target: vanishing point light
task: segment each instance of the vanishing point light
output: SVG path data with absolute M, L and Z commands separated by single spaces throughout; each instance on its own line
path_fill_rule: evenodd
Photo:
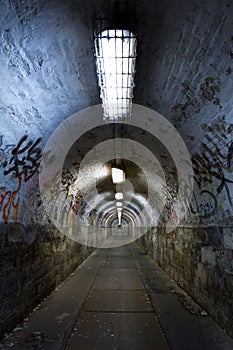
M 136 51 L 136 36 L 131 32 L 127 30 L 117 29 L 108 29 L 95 34 L 95 40 L 94 40 L 98 82 L 100 89 L 100 96 L 102 100 L 102 105 L 104 113 L 104 120 L 110 122 L 119 122 L 131 116 L 132 110 L 132 105 L 135 69 Z
M 117 215 L 118 213 L 118 224 L 121 225 L 121 221 L 122 213 L 118 211 Z
M 124 182 L 125 180 L 125 174 L 123 170 L 116 168 L 112 168 L 112 180 L 114 184 L 118 184 Z
M 119 192 L 115 193 L 115 199 L 118 200 L 122 200 L 123 198 L 123 193 L 122 192 Z

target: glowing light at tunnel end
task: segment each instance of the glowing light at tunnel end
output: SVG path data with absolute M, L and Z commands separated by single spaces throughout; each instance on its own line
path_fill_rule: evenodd
M 136 164 L 144 171 L 148 185 L 148 198 L 144 206 L 140 207 L 138 216 L 134 213 L 136 209 L 135 204 L 135 195 L 132 203 L 128 202 L 128 207 L 125 207 L 126 200 L 124 196 L 124 208 L 122 212 L 129 220 L 134 220 L 134 228 L 127 237 L 119 241 L 110 234 L 115 229 L 110 227 L 102 227 L 95 224 L 84 224 L 75 212 L 74 207 L 76 195 L 74 191 L 82 190 L 83 198 L 86 208 L 90 207 L 89 212 L 99 212 L 92 199 L 99 196 L 97 188 L 93 188 L 91 193 L 89 186 L 83 185 L 90 183 L 96 186 L 95 174 L 90 169 L 90 164 L 87 159 L 103 165 L 108 161 L 115 158 L 115 147 L 113 139 L 103 142 L 103 149 L 100 153 L 101 144 L 93 147 L 91 158 L 84 157 L 79 167 L 80 171 L 84 176 L 80 176 L 75 188 L 64 190 L 62 178 L 62 171 L 67 154 L 74 143 L 84 134 L 93 129 L 106 124 L 103 120 L 101 104 L 80 111 L 63 121 L 50 137 L 44 149 L 39 178 L 40 191 L 44 207 L 52 223 L 65 235 L 75 241 L 88 246 L 107 248 L 127 244 L 139 238 L 147 232 L 149 228 L 157 225 L 161 213 L 166 203 L 165 191 L 166 179 L 148 168 L 149 164 L 155 164 L 154 169 L 161 167 L 154 155 L 143 146 L 132 140 L 122 140 L 122 159 L 128 159 Z M 178 226 L 181 219 L 188 210 L 188 204 L 191 199 L 193 187 L 193 172 L 191 159 L 185 144 L 177 131 L 169 121 L 158 113 L 145 106 L 134 105 L 132 118 L 124 123 L 143 129 L 151 134 L 161 142 L 170 154 L 176 167 L 178 187 L 172 210 L 176 215 L 167 219 L 165 223 L 167 233 L 171 232 Z M 154 215 L 153 199 L 157 192 L 159 196 L 156 200 L 158 207 L 158 216 Z M 115 205 L 115 213 L 110 214 L 118 218 L 118 212 Z M 85 179 L 85 171 L 87 167 L 89 179 Z M 98 175 L 101 177 L 106 175 L 105 170 Z M 48 154 L 52 160 L 48 162 Z M 103 197 L 100 203 L 104 203 Z
M 114 167 L 110 170 L 112 170 L 112 180 L 114 184 L 120 184 L 124 182 L 125 180 L 125 174 L 123 170 L 118 168 L 114 168 Z

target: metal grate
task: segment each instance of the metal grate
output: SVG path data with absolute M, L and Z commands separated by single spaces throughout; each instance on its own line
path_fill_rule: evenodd
M 132 105 L 134 81 L 136 54 L 136 36 L 130 31 L 122 29 L 104 29 L 106 30 L 94 32 L 94 40 L 98 82 L 100 89 L 100 96 L 102 101 L 102 105 L 104 113 L 104 119 L 108 122 L 120 122 L 125 119 L 130 117 L 132 112 Z

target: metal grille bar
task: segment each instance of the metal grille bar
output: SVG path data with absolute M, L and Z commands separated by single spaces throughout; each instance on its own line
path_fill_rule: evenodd
M 104 113 L 104 120 L 108 122 L 120 122 L 125 119 L 130 117 L 132 113 L 132 105 L 134 82 L 136 55 L 136 36 L 130 31 L 122 29 L 104 29 L 106 30 L 94 32 L 94 40 L 96 61 L 98 81 L 100 89 L 100 96 L 102 100 L 102 105 Z

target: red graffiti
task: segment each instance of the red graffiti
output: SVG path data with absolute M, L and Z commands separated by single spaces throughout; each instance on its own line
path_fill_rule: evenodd
M 72 206 L 73 213 L 74 212 L 77 216 L 78 212 L 80 206 L 80 204 L 77 200 Z
M 11 215 L 15 223 L 17 222 L 18 216 L 18 211 L 20 199 L 19 194 L 22 182 L 22 178 L 20 175 L 18 178 L 18 186 L 16 190 L 15 191 L 7 190 L 6 187 L 0 187 L 0 210 L 2 213 L 2 217 L 4 221 L 4 223 L 8 223 L 8 222 L 10 215 Z
M 174 209 L 170 203 L 167 203 L 166 206 L 167 211 L 168 215 L 168 218 L 169 222 L 175 225 L 176 225 L 177 221 L 178 223 L 179 218 L 177 214 L 175 209 Z

